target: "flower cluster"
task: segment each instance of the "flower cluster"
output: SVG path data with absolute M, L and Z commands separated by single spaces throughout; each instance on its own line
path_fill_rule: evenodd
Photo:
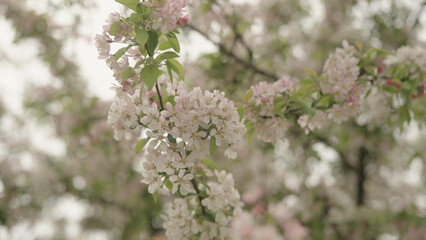
M 184 15 L 184 8 L 187 0 L 171 0 L 165 1 L 157 0 L 153 0 L 150 2 L 145 2 L 144 5 L 155 8 L 155 10 L 151 12 L 151 16 L 153 20 L 152 29 L 159 29 L 163 34 L 167 34 L 178 26 L 183 26 L 187 24 L 190 20 L 190 15 Z
M 398 49 L 395 55 L 390 55 L 385 59 L 385 63 L 389 65 L 393 65 L 394 72 L 396 73 L 394 77 L 396 77 L 395 81 L 391 78 L 386 81 L 386 85 L 390 86 L 394 85 L 399 91 L 401 91 L 410 97 L 414 99 L 423 97 L 425 92 L 425 82 L 424 77 L 426 74 L 426 48 L 418 46 L 416 47 L 411 47 L 405 46 Z M 397 69 L 403 67 L 403 71 Z M 401 89 L 403 85 L 405 87 L 402 89 Z
M 240 195 L 234 187 L 234 180 L 231 174 L 228 174 L 224 171 L 219 172 L 215 171 L 218 182 L 211 182 L 207 183 L 208 189 L 202 189 L 207 192 L 207 197 L 201 201 L 202 205 L 208 209 L 201 213 L 211 219 L 199 219 L 199 212 L 197 212 L 200 204 L 194 196 L 188 196 L 184 198 L 176 198 L 163 217 L 164 221 L 163 226 L 166 230 L 166 236 L 168 239 L 183 240 L 190 239 L 190 237 L 197 236 L 202 240 L 217 239 L 224 239 L 228 236 L 230 231 L 229 226 L 231 220 L 230 216 L 241 209 Z
M 131 34 L 134 30 L 132 26 L 127 22 L 123 21 L 119 13 L 111 13 L 106 21 L 108 24 L 104 25 L 102 35 L 98 34 L 95 37 L 95 42 L 98 52 L 98 59 L 105 59 L 107 66 L 114 71 L 114 75 L 117 81 L 118 81 L 125 87 L 138 80 L 137 75 L 140 71 L 140 68 L 135 68 L 135 74 L 132 76 L 121 76 L 129 67 L 129 58 L 134 60 L 135 62 L 139 62 L 144 59 L 140 52 L 138 46 L 132 44 Z M 129 46 L 119 50 L 113 54 L 111 52 L 111 43 L 126 44 Z
M 245 94 L 248 96 L 247 107 L 245 114 L 246 119 L 252 121 L 258 131 L 257 133 L 262 140 L 266 142 L 273 142 L 285 136 L 285 133 L 289 125 L 288 121 L 281 115 L 279 115 L 285 111 L 285 104 L 276 104 L 277 99 L 283 100 L 284 102 L 288 99 L 293 88 L 291 80 L 287 78 L 283 78 L 273 83 L 261 82 L 251 87 L 249 91 Z
M 315 129 L 321 128 L 327 120 L 330 120 L 339 123 L 355 116 L 360 112 L 361 100 L 365 92 L 365 88 L 364 85 L 357 81 L 360 74 L 360 69 L 358 65 L 359 59 L 354 56 L 356 49 L 348 44 L 347 41 L 343 41 L 343 48 L 336 49 L 335 53 L 330 55 L 325 64 L 323 70 L 322 80 L 319 82 L 321 90 L 323 94 L 330 94 L 333 98 L 334 104 L 328 110 L 317 110 L 313 116 L 305 114 L 298 119 L 298 124 L 305 129 L 306 134 Z
M 173 194 L 180 188 L 180 194 L 185 195 L 190 192 L 190 180 L 194 177 L 183 173 L 197 164 L 196 160 L 208 157 L 214 146 L 226 145 L 225 155 L 231 158 L 236 158 L 238 145 L 246 131 L 245 126 L 240 122 L 238 113 L 233 103 L 224 97 L 224 93 L 216 90 L 212 92 L 208 91 L 203 92 L 198 87 L 189 92 L 185 90 L 182 81 L 174 84 L 169 84 L 168 89 L 169 97 L 173 98 L 174 104 L 167 102 L 164 109 L 160 112 L 156 103 L 141 108 L 140 122 L 149 129 L 146 133 L 151 140 L 148 146 L 148 152 L 144 166 L 144 182 L 150 185 L 149 189 L 151 193 L 162 187 L 161 176 L 165 176 L 174 183 Z
M 388 56 L 385 61 L 385 63 L 389 65 L 396 64 L 405 64 L 409 66 L 417 66 L 421 71 L 425 72 L 426 70 L 426 48 L 418 46 L 416 47 L 403 46 L 397 50 L 395 55 Z
M 320 83 L 322 91 L 329 94 L 333 94 L 336 102 L 340 102 L 344 101 L 348 99 L 351 91 L 355 84 L 360 72 L 358 65 L 359 60 L 354 56 L 355 52 L 356 51 L 354 47 L 349 45 L 347 41 L 343 41 L 343 48 L 338 48 L 335 53 L 330 55 L 325 64 L 323 70 L 323 75 L 324 79 Z
M 140 101 L 141 89 L 137 89 L 134 94 L 130 94 L 125 91 L 121 88 L 113 87 L 116 93 L 116 97 L 110 107 L 108 114 L 108 123 L 114 131 L 114 138 L 117 140 L 129 140 L 133 137 L 139 135 L 141 130 L 141 126 L 138 121 L 138 113 L 141 112 L 141 106 Z
M 306 239 L 308 232 L 306 228 L 297 220 L 293 216 L 293 215 L 283 203 L 278 203 L 268 205 L 268 215 L 271 219 L 267 222 L 275 221 L 281 228 L 284 233 L 284 238 L 280 233 L 275 225 L 267 224 L 262 225 L 257 222 L 256 215 L 245 212 L 239 212 L 235 214 L 235 217 L 231 224 L 231 235 L 233 240 L 254 240 L 261 239 L 280 240 L 284 239 L 293 240 L 299 240 Z
M 191 236 L 200 236 L 200 239 L 223 239 L 228 235 L 230 222 L 234 210 L 241 207 L 240 196 L 234 185 L 234 180 L 231 174 L 215 171 L 216 181 L 206 182 L 213 174 L 214 162 L 208 158 L 218 147 L 223 147 L 225 156 L 236 159 L 238 145 L 246 131 L 234 103 L 226 98 L 223 92 L 216 91 L 202 91 L 198 86 L 190 91 L 185 89 L 183 82 L 166 83 L 162 68 L 167 67 L 170 78 L 173 78 L 172 70 L 183 80 L 183 70 L 181 64 L 173 58 L 178 58 L 179 45 L 174 28 L 187 24 L 190 16 L 183 16 L 185 0 L 172 0 L 166 1 L 152 0 L 141 3 L 128 2 L 122 3 L 137 12 L 124 19 L 117 13 L 111 14 L 104 28 L 103 34 L 95 37 L 100 58 L 106 61 L 120 85 L 113 87 L 117 95 L 110 107 L 108 114 L 108 122 L 114 130 L 114 139 L 119 140 L 128 140 L 141 135 L 143 127 L 147 137 L 138 141 L 135 148 L 137 153 L 147 144 L 142 173 L 142 182 L 148 185 L 148 192 L 155 195 L 169 190 L 177 198 L 168 211 L 165 220 L 166 236 L 170 239 L 187 239 Z M 114 54 L 110 54 L 112 42 L 126 45 Z M 159 52 L 171 48 L 175 51 Z M 170 46 L 164 50 L 164 42 Z M 155 84 L 155 92 L 150 90 Z M 161 40 L 163 48 L 158 46 Z M 129 63 L 132 57 L 134 62 Z

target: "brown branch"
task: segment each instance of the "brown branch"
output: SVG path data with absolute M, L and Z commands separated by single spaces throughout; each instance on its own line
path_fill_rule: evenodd
M 159 98 L 160 108 L 161 106 L 160 112 L 164 110 L 165 109 L 164 107 L 162 98 L 161 93 L 158 86 L 158 82 L 156 81 L 155 87 L 157 92 L 157 94 Z
M 194 178 L 193 180 L 192 178 L 191 182 L 197 194 L 197 197 L 199 201 L 201 208 L 203 216 L 204 215 L 206 215 L 206 210 L 204 206 L 203 206 L 201 202 L 202 202 L 203 198 L 200 196 L 200 192 L 197 186 L 197 184 Z
M 368 154 L 368 150 L 364 147 L 362 146 L 359 150 L 359 160 L 357 168 L 357 206 L 361 206 L 364 204 L 365 200 L 365 188 L 366 174 L 365 170 L 366 166 L 366 158 Z
M 249 69 L 258 74 L 266 77 L 270 79 L 275 81 L 279 79 L 280 78 L 276 75 L 259 68 L 255 65 L 254 64 L 243 59 L 238 56 L 233 52 L 227 49 L 224 44 L 220 43 L 221 42 L 216 42 L 213 40 L 205 33 L 196 27 L 188 23 L 187 27 L 197 32 L 207 39 L 209 41 L 215 45 L 219 47 L 219 49 L 227 55 L 231 57 L 238 63 L 248 69 Z
M 418 14 L 412 28 L 413 28 L 413 29 L 417 27 L 420 22 L 420 19 L 423 12 L 426 6 L 426 1 L 423 1 L 422 6 L 421 6 Z

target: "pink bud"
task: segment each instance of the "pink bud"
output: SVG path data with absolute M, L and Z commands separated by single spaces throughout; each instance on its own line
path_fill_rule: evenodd
M 395 87 L 399 89 L 401 88 L 402 84 L 403 83 L 398 82 L 396 84 L 395 82 Z
M 424 89 L 425 88 L 425 84 L 423 83 L 419 85 L 420 87 L 420 89 Z
M 378 65 L 380 66 L 377 66 L 377 73 L 380 74 L 381 73 L 383 69 L 382 66 Z
M 181 18 L 178 19 L 177 24 L 179 26 L 185 26 L 191 19 L 189 15 L 188 15 L 186 16 L 185 16 Z
M 417 97 L 416 93 L 415 95 L 414 93 L 412 96 L 412 99 L 416 99 Z
M 418 97 L 423 97 L 424 96 L 424 92 L 426 91 L 423 90 L 418 93 Z
M 392 79 L 388 79 L 387 81 L 386 79 L 386 85 L 393 85 L 393 80 Z

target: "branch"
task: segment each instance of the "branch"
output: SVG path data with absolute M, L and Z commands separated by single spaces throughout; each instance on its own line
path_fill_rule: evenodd
M 206 210 L 204 206 L 203 206 L 201 202 L 204 199 L 200 196 L 200 192 L 197 186 L 197 184 L 194 178 L 193 180 L 192 178 L 191 182 L 197 194 L 197 197 L 199 201 L 201 208 L 203 216 L 204 215 L 206 215 Z
M 238 63 L 248 69 L 250 69 L 256 73 L 260 75 L 264 76 L 272 80 L 276 81 L 280 78 L 279 77 L 272 73 L 271 73 L 259 68 L 255 65 L 254 64 L 243 59 L 238 56 L 233 52 L 227 49 L 224 44 L 220 43 L 221 42 L 216 42 L 213 40 L 205 33 L 196 27 L 190 24 L 186 26 L 204 36 L 208 41 L 209 41 L 220 48 L 219 49 L 227 55 L 231 57 Z
M 366 163 L 366 158 L 368 154 L 368 152 L 366 148 L 362 146 L 359 150 L 359 162 L 357 168 L 357 206 L 361 206 L 364 204 L 365 198 L 365 188 L 364 184 L 366 180 L 366 175 L 365 171 Z
M 165 109 L 164 107 L 162 98 L 161 93 L 158 86 L 158 81 L 156 81 L 155 87 L 157 92 L 158 98 L 159 96 L 160 108 L 161 106 L 160 112 L 164 110 Z
M 424 10 L 426 6 L 426 1 L 423 1 L 422 6 L 421 6 L 418 14 L 412 28 L 413 28 L 413 29 L 417 27 L 420 22 L 420 20 L 422 13 Z

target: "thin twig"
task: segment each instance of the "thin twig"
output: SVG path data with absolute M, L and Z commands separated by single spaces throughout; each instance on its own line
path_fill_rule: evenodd
M 365 171 L 366 163 L 366 158 L 368 154 L 368 152 L 366 148 L 362 146 L 359 150 L 359 160 L 357 168 L 357 205 L 361 207 L 364 203 L 365 199 L 365 187 L 366 175 Z
M 421 6 L 418 14 L 412 28 L 413 28 L 413 29 L 417 27 L 420 22 L 420 19 L 423 12 L 426 6 L 426 1 L 423 1 L 422 6 Z
M 205 33 L 196 27 L 190 24 L 186 25 L 191 29 L 197 32 L 203 36 L 209 41 L 211 42 L 215 45 L 219 47 L 219 49 L 227 55 L 233 58 L 236 62 L 245 67 L 260 75 L 264 76 L 270 79 L 275 81 L 279 79 L 280 78 L 276 75 L 259 68 L 257 66 L 250 62 L 246 61 L 238 56 L 233 52 L 227 49 L 224 44 L 217 42 L 213 40 Z
M 155 85 L 157 93 L 157 94 L 159 98 L 160 106 L 161 107 L 160 111 L 163 111 L 165 109 L 163 103 L 161 93 L 158 86 L 158 82 L 157 81 Z
M 203 198 L 200 196 L 200 192 L 197 186 L 197 184 L 194 178 L 193 180 L 192 178 L 191 182 L 197 194 L 198 199 L 201 207 L 202 213 L 204 215 L 206 215 L 206 211 L 204 206 L 203 206 L 201 202 L 202 202 Z

